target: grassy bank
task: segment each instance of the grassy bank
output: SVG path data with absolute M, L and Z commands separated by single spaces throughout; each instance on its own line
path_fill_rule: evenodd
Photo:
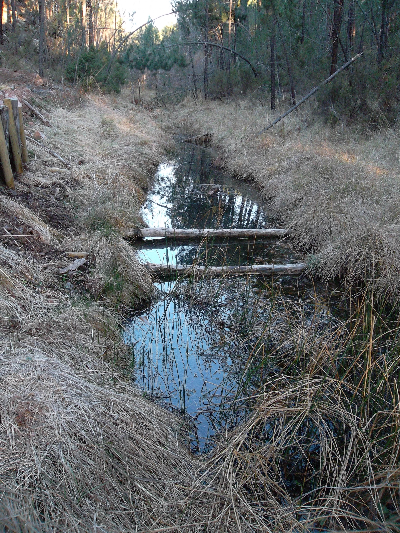
M 120 335 L 121 312 L 151 295 L 152 282 L 131 248 L 122 238 L 122 231 L 140 222 L 139 208 L 149 181 L 169 142 L 146 110 L 133 110 L 127 102 L 94 96 L 85 98 L 65 88 L 45 88 L 34 101 L 48 117 L 52 127 L 45 127 L 33 117 L 25 116 L 28 136 L 41 133 L 40 145 L 28 140 L 30 159 L 27 172 L 17 179 L 15 192 L 1 187 L 0 196 L 0 380 L 0 531 L 122 531 L 145 530 L 168 516 L 169 523 L 180 522 L 181 507 L 199 465 L 179 443 L 180 421 L 147 401 L 129 383 L 124 373 L 126 350 Z M 5 93 L 27 91 L 24 78 L 15 81 L 11 72 L 10 86 L 1 86 Z M 48 151 L 55 152 L 70 164 L 68 168 Z
M 220 149 L 225 167 L 238 176 L 255 181 L 268 205 L 271 213 L 283 225 L 291 229 L 293 241 L 303 251 L 309 254 L 310 266 L 325 279 L 341 278 L 353 284 L 359 281 L 373 283 L 375 291 L 397 298 L 400 288 L 400 282 L 397 273 L 400 249 L 400 187 L 398 177 L 400 170 L 399 149 L 400 133 L 398 128 L 369 132 L 353 130 L 338 124 L 333 128 L 322 122 L 312 104 L 307 104 L 262 135 L 257 134 L 279 114 L 272 115 L 267 106 L 261 106 L 258 100 L 245 99 L 234 101 L 213 101 L 198 103 L 188 100 L 181 105 L 164 112 L 165 124 L 180 124 L 201 134 L 212 133 L 214 146 Z
M 254 181 L 278 223 L 291 229 L 292 243 L 307 254 L 310 273 L 326 280 L 341 280 L 352 296 L 348 318 L 326 326 L 317 292 L 313 316 L 301 301 L 288 301 L 272 295 L 270 321 L 253 324 L 260 334 L 243 375 L 243 397 L 253 402 L 253 411 L 248 420 L 222 442 L 212 458 L 235 489 L 257 513 L 263 529 L 271 531 L 399 531 L 400 502 L 397 488 L 399 479 L 399 398 L 397 384 L 400 370 L 398 324 L 399 209 L 400 201 L 398 148 L 400 135 L 397 129 L 364 132 L 323 124 L 313 107 L 306 107 L 263 135 L 254 135 L 274 118 L 263 105 L 247 99 L 233 101 L 185 102 L 161 112 L 164 128 L 173 130 L 177 124 L 191 136 L 210 134 L 220 154 L 216 162 L 240 178 Z
M 84 97 L 72 91 L 46 88 L 36 100 L 53 125 L 48 129 L 26 116 L 31 137 L 36 129 L 45 136 L 37 144 L 30 140 L 30 169 L 17 182 L 15 191 L 0 189 L 0 222 L 4 230 L 0 246 L 0 379 L 0 527 L 7 531 L 107 531 L 242 532 L 265 531 L 398 531 L 398 491 L 399 349 L 396 315 L 388 316 L 377 296 L 397 294 L 396 259 L 396 131 L 354 140 L 345 130 L 330 130 L 310 118 L 306 110 L 266 136 L 251 136 L 265 124 L 266 109 L 248 101 L 195 103 L 189 101 L 170 109 L 147 109 L 130 104 L 127 98 Z M 295 244 L 310 252 L 310 263 L 325 279 L 341 274 L 351 283 L 367 280 L 369 287 L 346 322 L 337 320 L 328 330 L 317 311 L 310 317 L 300 302 L 264 296 L 271 310 L 269 323 L 253 323 L 253 334 L 259 336 L 243 373 L 243 394 L 254 408 L 244 424 L 222 437 L 213 455 L 195 459 L 182 444 L 185 433 L 181 420 L 144 399 L 126 380 L 126 349 L 120 338 L 120 318 L 126 309 L 151 296 L 152 282 L 121 235 L 140 221 L 139 208 L 156 165 L 163 158 L 177 125 L 189 133 L 211 133 L 229 171 L 256 181 L 281 225 L 290 225 Z M 48 152 L 50 148 L 69 163 L 69 169 Z

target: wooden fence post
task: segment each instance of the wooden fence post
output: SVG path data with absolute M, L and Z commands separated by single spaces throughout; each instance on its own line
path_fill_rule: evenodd
M 7 146 L 7 150 L 10 151 L 9 130 L 9 112 L 7 107 L 1 104 L 0 109 L 1 120 L 2 124 L 4 133 Z
M 29 162 L 29 158 L 27 149 L 25 133 L 23 125 L 22 106 L 21 102 L 20 104 L 19 102 L 18 107 L 19 122 L 20 132 L 21 146 L 22 160 L 25 165 Z
M 17 98 L 14 97 L 10 98 L 10 99 L 12 107 L 13 116 L 17 132 L 18 141 L 18 145 L 21 153 L 21 146 L 20 127 L 20 122 L 18 109 L 18 105 L 19 103 Z
M 18 106 L 18 100 L 14 99 L 4 98 L 4 104 L 8 107 L 9 113 L 9 132 L 11 143 L 13 158 L 15 166 L 16 171 L 19 175 L 23 172 L 23 168 L 19 145 L 19 138 L 13 111 L 13 105 L 12 100 L 15 100 Z M 18 115 L 18 107 L 17 108 L 17 117 Z
M 2 108 L 5 106 L 1 106 L 0 111 L 1 118 L 0 123 L 0 160 L 4 178 L 7 186 L 14 189 L 14 181 L 13 174 L 9 158 L 9 152 L 3 125 L 3 118 L 6 114 Z

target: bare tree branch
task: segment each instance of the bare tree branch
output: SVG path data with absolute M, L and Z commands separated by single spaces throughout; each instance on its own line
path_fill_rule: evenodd
M 205 45 L 217 47 L 217 48 L 226 50 L 237 56 L 247 63 L 251 68 L 253 72 L 255 77 L 258 77 L 259 74 L 255 68 L 250 61 L 239 53 L 227 47 L 221 45 L 217 43 L 215 43 L 204 41 L 186 41 L 181 44 L 201 45 Z

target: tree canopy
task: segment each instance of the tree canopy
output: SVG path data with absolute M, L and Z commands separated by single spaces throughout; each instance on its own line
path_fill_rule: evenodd
M 97 85 L 109 90 L 118 90 L 132 72 L 143 73 L 147 71 L 163 77 L 163 86 L 180 86 L 182 90 L 208 98 L 251 92 L 275 108 L 276 102 L 289 97 L 294 105 L 297 94 L 302 95 L 333 73 L 358 53 L 363 52 L 362 58 L 318 95 L 320 105 L 334 121 L 338 114 L 343 113 L 350 118 L 366 116 L 370 122 L 395 121 L 399 110 L 400 92 L 400 4 L 394 0 L 173 0 L 172 8 L 178 15 L 176 26 L 160 31 L 150 22 L 128 36 L 124 31 L 115 0 L 59 0 L 1 0 L 0 43 L 3 61 L 16 61 L 18 57 L 36 62 L 41 75 L 48 73 L 90 86 Z

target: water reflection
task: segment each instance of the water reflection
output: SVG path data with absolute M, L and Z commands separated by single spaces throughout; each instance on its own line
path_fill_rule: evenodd
M 191 450 L 204 452 L 212 448 L 215 436 L 232 428 L 245 417 L 249 405 L 237 403 L 236 399 L 244 390 L 248 392 L 252 379 L 257 387 L 262 380 L 281 372 L 282 368 L 278 366 L 276 348 L 279 344 L 279 337 L 292 328 L 296 343 L 301 331 L 315 331 L 315 339 L 319 331 L 328 331 L 334 327 L 335 321 L 330 315 L 328 302 L 317 295 L 311 283 L 287 277 L 268 281 L 250 276 L 212 280 L 200 279 L 195 283 L 190 279 L 181 279 L 175 282 L 161 282 L 156 285 L 159 292 L 158 298 L 150 308 L 134 317 L 125 330 L 125 342 L 131 346 L 132 368 L 136 382 L 152 397 L 164 405 L 185 413 L 191 423 Z M 286 353 L 293 355 L 293 347 L 285 341 L 285 346 L 281 346 L 282 354 L 282 365 L 291 360 Z M 256 361 L 257 372 L 247 366 L 250 356 Z M 275 353 L 272 359 L 267 355 L 272 346 Z
M 176 282 L 166 281 L 156 284 L 160 295 L 147 311 L 133 318 L 125 331 L 125 341 L 131 346 L 133 375 L 136 381 L 152 396 L 172 408 L 185 412 L 192 422 L 191 445 L 193 450 L 206 451 L 212 447 L 214 435 L 233 427 L 245 416 L 246 404 L 239 407 L 235 399 L 244 380 L 259 379 L 281 370 L 262 356 L 261 372 L 249 379 L 246 364 L 255 347 L 264 355 L 277 337 L 277 332 L 283 328 L 288 311 L 306 328 L 324 326 L 331 320 L 326 311 L 330 306 L 317 300 L 313 286 L 295 277 L 281 277 L 265 280 L 248 276 L 207 280 L 182 278 Z M 212 167 L 212 156 L 205 149 L 186 144 L 182 153 L 175 161 L 160 166 L 143 212 L 143 219 L 151 227 L 200 228 L 259 228 L 274 226 L 255 193 L 248 185 L 236 181 Z M 171 264 L 231 265 L 298 262 L 301 258 L 293 252 L 287 242 L 274 239 L 249 239 L 232 241 L 215 239 L 204 239 L 201 243 L 169 241 L 150 241 L 140 244 L 140 253 L 144 262 Z
M 139 255 L 144 262 L 173 265 L 192 265 L 192 264 L 213 266 L 232 265 L 247 265 L 257 263 L 263 264 L 278 263 L 295 263 L 299 261 L 299 255 L 294 253 L 288 242 L 272 239 L 242 239 L 237 241 L 212 238 L 214 239 L 205 239 L 199 244 L 180 244 L 176 242 L 170 245 L 160 242 L 148 242 L 140 246 Z
M 189 303 L 183 298 L 174 294 L 175 283 L 170 282 L 157 284 L 160 294 L 160 299 L 148 312 L 137 317 L 126 330 L 125 335 L 126 342 L 132 343 L 132 358 L 137 382 L 152 395 L 162 400 L 167 404 L 189 415 L 192 421 L 191 449 L 204 451 L 210 438 L 217 428 L 217 421 L 220 403 L 228 399 L 236 383 L 225 380 L 226 376 L 232 374 L 232 360 L 226 347 L 224 328 L 217 328 L 212 316 L 199 304 Z M 221 321 L 225 313 L 221 308 Z
M 185 150 L 178 160 L 161 165 L 156 175 L 152 190 L 142 211 L 143 219 L 149 227 L 202 228 L 256 228 L 269 227 L 273 221 L 268 219 L 259 200 L 255 195 L 253 190 L 246 184 L 233 179 L 224 173 L 212 167 L 212 158 L 209 152 L 194 145 L 185 145 Z

